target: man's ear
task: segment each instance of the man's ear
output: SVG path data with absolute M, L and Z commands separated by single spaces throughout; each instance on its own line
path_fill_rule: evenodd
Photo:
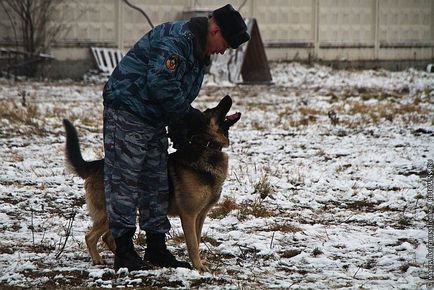
M 210 31 L 212 35 L 213 35 L 217 34 L 220 30 L 220 29 L 217 24 L 213 23 L 210 28 Z

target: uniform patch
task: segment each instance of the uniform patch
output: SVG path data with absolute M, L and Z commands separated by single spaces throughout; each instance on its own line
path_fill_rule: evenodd
M 166 58 L 165 62 L 166 68 L 172 71 L 174 71 L 177 67 L 179 63 L 179 59 L 178 56 L 173 54 Z

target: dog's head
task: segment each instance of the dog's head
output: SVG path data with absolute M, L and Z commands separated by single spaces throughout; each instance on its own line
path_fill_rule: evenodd
M 232 105 L 232 99 L 227 94 L 219 103 L 216 107 L 207 109 L 203 112 L 201 118 L 195 118 L 194 122 L 186 120 L 173 126 L 169 126 L 169 136 L 175 144 L 176 142 L 173 137 L 183 131 L 181 135 L 184 135 L 185 141 L 176 148 L 179 149 L 186 146 L 186 145 L 199 148 L 205 148 L 220 149 L 229 146 L 229 128 L 235 124 L 241 118 L 241 113 L 238 112 L 234 114 L 227 115 Z
M 206 122 L 206 129 L 204 133 L 203 131 L 202 137 L 212 142 L 221 147 L 229 147 L 229 128 L 239 121 L 241 115 L 240 111 L 230 115 L 227 115 L 232 105 L 232 100 L 230 96 L 226 95 L 219 103 L 216 107 L 208 109 L 203 112 Z

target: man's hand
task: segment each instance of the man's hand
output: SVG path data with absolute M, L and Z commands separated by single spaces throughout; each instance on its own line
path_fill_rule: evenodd
M 168 135 L 171 140 L 173 144 L 173 148 L 178 149 L 182 148 L 188 141 L 187 140 L 187 131 L 184 120 L 179 120 L 175 122 L 168 126 Z
M 191 140 L 189 140 L 195 132 L 201 129 L 205 124 L 205 118 L 201 111 L 192 107 L 191 107 L 188 113 L 182 118 L 172 123 L 168 128 L 168 135 L 173 143 L 173 148 L 178 149 L 182 148 L 186 144 Z

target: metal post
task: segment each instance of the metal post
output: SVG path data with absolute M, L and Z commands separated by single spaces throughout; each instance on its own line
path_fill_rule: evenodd
M 319 37 L 319 19 L 320 15 L 319 10 L 319 0 L 313 0 L 314 17 L 313 21 L 314 39 L 314 53 L 313 57 L 314 59 L 318 59 L 319 57 L 319 51 L 320 47 L 319 46 L 320 42 Z
M 379 59 L 380 39 L 379 35 L 380 31 L 380 5 L 379 1 L 381 0 L 375 0 L 374 3 L 374 59 L 377 60 Z
M 431 43 L 434 43 L 434 1 L 431 1 L 431 12 L 430 16 L 431 20 Z M 434 47 L 432 44 L 431 49 L 431 58 L 434 63 Z
M 255 18 L 256 11 L 257 7 L 256 7 L 257 5 L 256 0 L 252 0 L 248 2 L 250 3 L 249 7 L 249 13 L 251 18 Z
M 115 41 L 116 41 L 117 48 L 123 50 L 124 41 L 123 36 L 124 15 L 123 10 L 123 4 L 122 0 L 114 0 L 115 12 L 116 10 L 115 17 L 115 25 L 116 37 Z

